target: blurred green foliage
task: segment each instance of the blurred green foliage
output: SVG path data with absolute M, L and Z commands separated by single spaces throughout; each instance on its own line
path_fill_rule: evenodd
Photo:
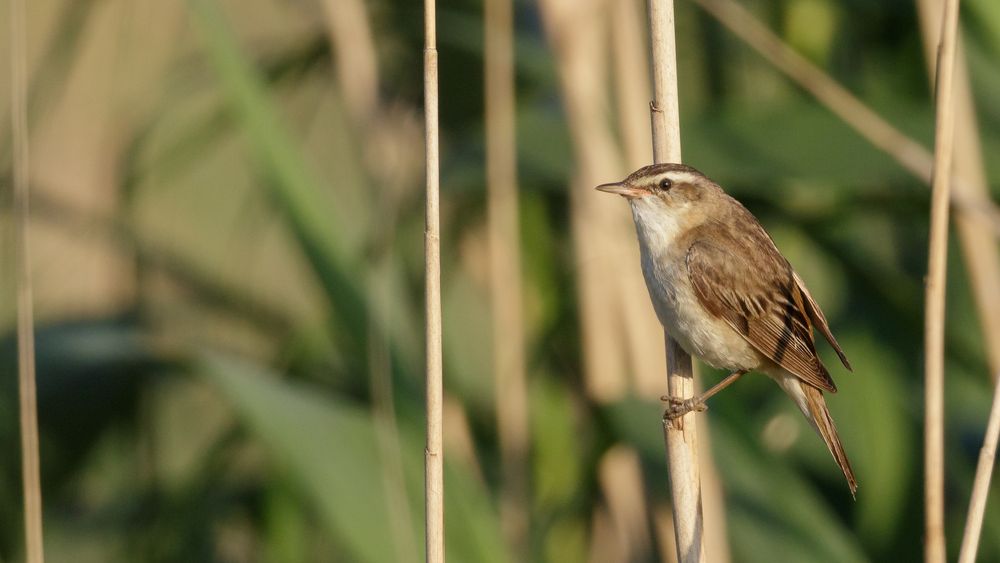
M 113 245 L 135 259 L 137 296 L 121 314 L 79 319 L 51 317 L 37 331 L 47 549 L 53 561 L 419 561 L 422 557 L 422 186 L 419 144 L 408 146 L 418 164 L 393 184 L 366 152 L 372 132 L 350 121 L 342 102 L 329 46 L 321 26 L 275 41 L 281 18 L 241 28 L 248 18 L 237 1 L 189 0 L 184 7 L 186 51 L 169 66 L 166 91 L 132 122 L 120 162 L 118 215 L 98 221 Z M 712 445 L 724 489 L 733 561 L 917 561 L 922 549 L 921 281 L 925 270 L 928 191 L 691 4 L 678 5 L 682 126 L 686 160 L 715 178 L 756 213 L 813 290 L 856 369 L 836 375 L 840 391 L 830 404 L 859 476 L 858 501 L 851 500 L 836 467 L 783 395 L 765 378 L 749 378 L 711 401 Z M 667 500 L 657 397 L 635 397 L 610 405 L 595 404 L 583 390 L 567 187 L 574 167 L 554 66 L 534 3 L 517 2 L 518 144 L 531 410 L 531 559 L 580 562 L 589 551 L 592 518 L 603 502 L 597 474 L 601 454 L 618 443 L 639 451 L 650 505 Z M 446 386 L 468 416 L 474 457 L 447 457 L 447 548 L 452 561 L 513 561 L 501 537 L 497 505 L 499 463 L 489 356 L 490 325 L 485 284 L 466 267 L 485 218 L 481 9 L 477 1 L 440 3 Z M 780 34 L 903 130 L 929 145 L 933 118 L 913 3 L 816 0 L 748 2 Z M 955 555 L 987 411 L 990 385 L 976 315 L 958 246 L 953 244 L 948 286 L 948 537 Z M 397 121 L 402 142 L 422 103 L 420 3 L 381 0 L 368 2 L 380 64 L 380 111 Z M 1000 10 L 994 0 L 968 0 L 963 22 L 986 156 L 1000 151 Z M 4 345 L 0 400 L 0 523 L 0 562 L 20 559 L 20 489 L 13 342 Z M 66 5 L 32 83 L 33 120 L 57 103 L 101 2 L 73 2 Z M 1000 561 L 1000 484 L 995 480 L 984 526 L 981 561 Z M 317 2 L 260 2 L 297 23 L 320 18 Z M 780 447 L 765 435 L 770 424 L 793 419 L 798 438 Z M 389 432 L 378 410 L 379 382 L 389 381 L 394 410 Z M 57 205 L 40 200 L 37 213 L 66 223 Z M 1000 159 L 986 157 L 990 178 L 1000 177 Z M 161 275 L 179 289 L 163 296 Z

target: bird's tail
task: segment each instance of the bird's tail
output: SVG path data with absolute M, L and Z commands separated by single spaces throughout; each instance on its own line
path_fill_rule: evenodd
M 809 412 L 805 413 L 821 436 L 835 460 L 841 469 L 848 483 L 853 497 L 856 493 L 857 485 L 856 479 L 848 458 L 841 442 L 834 422 L 827 407 L 822 391 L 807 384 L 801 385 Z
M 793 399 L 807 418 L 823 439 L 833 457 L 845 476 L 851 492 L 854 497 L 857 489 L 857 482 L 849 461 L 840 439 L 834 422 L 827 407 L 822 391 L 802 381 L 792 374 L 781 370 L 781 374 L 775 374 L 775 378 L 780 385 Z

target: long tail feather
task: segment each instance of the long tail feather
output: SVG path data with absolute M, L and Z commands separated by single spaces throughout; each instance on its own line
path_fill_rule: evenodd
M 827 407 L 822 391 L 810 385 L 806 384 L 789 372 L 782 370 L 772 376 L 786 392 L 796 403 L 805 416 L 823 439 L 834 459 L 844 474 L 853 497 L 856 495 L 857 483 L 854 473 L 840 439 L 834 422 Z
M 846 453 L 841 442 L 834 422 L 827 407 L 825 400 L 821 391 L 809 385 L 802 385 L 809 411 L 811 421 L 825 442 L 830 452 L 841 469 L 851 490 L 852 496 L 856 496 L 857 484 L 855 476 Z

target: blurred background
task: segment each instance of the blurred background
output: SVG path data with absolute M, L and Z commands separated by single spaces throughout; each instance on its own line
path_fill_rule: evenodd
M 33 0 L 28 10 L 33 265 L 46 549 L 50 561 L 315 561 L 416 562 L 423 558 L 423 239 L 422 4 L 390 0 Z M 514 1 L 512 27 L 503 2 L 453 0 L 439 3 L 447 547 L 450 561 L 648 562 L 674 560 L 659 398 L 665 391 L 662 336 L 642 282 L 627 204 L 591 189 L 651 162 L 646 5 L 640 0 Z M 676 6 L 683 160 L 713 177 L 757 215 L 821 303 L 855 370 L 851 375 L 821 346 L 841 392 L 828 400 L 860 482 L 857 502 L 819 439 L 773 382 L 753 375 L 715 398 L 701 418 L 708 548 L 712 562 L 917 560 L 922 552 L 922 305 L 929 203 L 927 184 L 813 98 L 695 1 Z M 957 550 L 1000 352 L 997 251 L 982 195 L 997 194 L 1000 163 L 1000 4 L 991 0 L 963 1 L 964 49 L 957 167 L 979 203 L 955 214 L 948 282 L 947 367 L 947 532 L 952 557 Z M 931 148 L 933 120 L 928 59 L 938 2 L 834 0 L 739 0 L 750 12 L 730 20 L 737 28 L 761 24 L 913 140 Z M 0 374 L 0 562 L 23 559 L 10 202 L 10 117 L 3 112 L 0 166 L 4 178 Z M 979 559 L 1000 562 L 1000 486 L 995 479 Z M 11 58 L 2 55 L 0 97 L 8 108 Z M 725 375 L 702 367 L 703 387 Z M 8 46 L 7 10 L 0 33 Z

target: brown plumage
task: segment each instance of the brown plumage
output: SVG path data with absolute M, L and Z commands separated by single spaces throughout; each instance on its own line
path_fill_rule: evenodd
M 821 390 L 837 393 L 837 387 L 817 354 L 812 327 L 817 326 L 848 370 L 852 369 L 842 349 L 830 331 L 825 317 L 798 276 L 754 217 L 739 204 L 725 223 L 714 221 L 692 230 L 686 258 L 688 273 L 698 299 L 707 311 L 722 319 L 756 349 L 770 360 L 802 380 L 806 385 L 802 386 L 812 425 L 817 430 L 844 474 L 853 495 L 857 488 L 856 479 Z
M 734 207 L 736 217 L 710 221 L 693 229 L 687 237 L 691 240 L 686 256 L 686 263 L 691 282 L 702 305 L 711 313 L 723 319 L 752 345 L 771 360 L 811 385 L 835 393 L 837 389 L 828 371 L 817 356 L 812 330 L 813 323 L 817 324 L 846 367 L 851 369 L 842 350 L 830 332 L 824 316 L 788 263 L 756 220 L 744 207 Z
M 813 327 L 817 328 L 834 349 L 847 369 L 852 369 L 845 354 L 831 332 L 823 312 L 756 218 L 712 181 L 690 166 L 666 164 L 641 168 L 620 183 L 603 185 L 599 189 L 625 196 L 630 201 L 640 242 L 643 270 L 656 313 L 670 334 L 689 352 L 716 367 L 741 372 L 756 370 L 770 375 L 790 395 L 825 442 L 855 494 L 857 482 L 825 402 L 823 391 L 835 393 L 838 389 L 816 352 Z M 682 402 L 667 416 L 679 416 L 690 410 L 704 408 L 701 400 Z

